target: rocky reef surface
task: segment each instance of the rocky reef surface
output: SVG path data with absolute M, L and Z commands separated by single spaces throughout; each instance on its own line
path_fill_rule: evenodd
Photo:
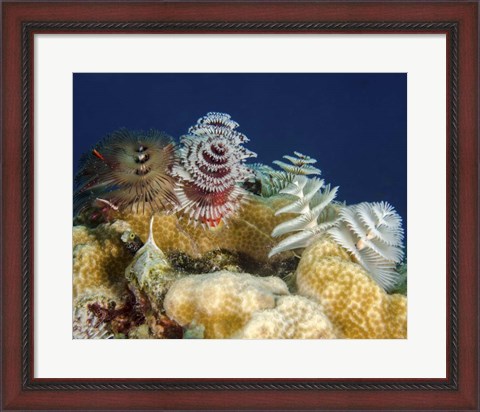
M 407 334 L 406 323 L 407 308 L 405 294 L 387 294 L 350 255 L 327 234 L 320 237 L 299 256 L 289 250 L 268 258 L 269 251 L 278 240 L 270 236 L 274 227 L 290 218 L 289 214 L 275 215 L 275 210 L 289 202 L 286 196 L 281 194 L 267 198 L 252 195 L 237 216 L 224 225 L 211 230 L 193 226 L 175 215 L 156 212 L 150 222 L 146 215 L 138 213 L 118 213 L 110 223 L 93 224 L 84 216 L 77 217 L 73 232 L 73 255 L 74 337 L 96 339 L 115 338 L 146 339 L 150 338 L 317 339 L 348 338 L 405 338 Z

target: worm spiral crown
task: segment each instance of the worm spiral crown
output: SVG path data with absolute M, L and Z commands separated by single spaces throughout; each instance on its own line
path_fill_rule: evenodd
M 336 196 L 338 187 L 331 189 L 330 185 L 325 185 L 323 179 L 315 178 L 308 178 L 304 175 L 300 175 L 295 177 L 294 181 L 285 188 L 280 191 L 280 193 L 290 195 L 296 198 L 293 202 L 276 211 L 276 215 L 287 213 L 297 214 L 297 216 L 276 226 L 271 234 L 274 238 L 289 233 L 290 235 L 279 242 L 269 253 L 269 257 L 284 251 L 307 247 L 314 239 L 336 224 L 336 212 L 331 213 L 329 208 Z
M 97 200 L 121 210 L 130 210 L 142 213 L 148 210 L 159 211 L 171 209 L 177 202 L 174 192 L 175 180 L 169 175 L 175 161 L 175 146 L 172 139 L 164 133 L 154 130 L 146 132 L 133 132 L 125 129 L 121 129 L 109 135 L 97 144 L 93 150 L 82 157 L 79 171 L 75 178 L 77 188 L 74 194 L 74 209 L 77 214 Z
M 239 125 L 227 114 L 210 112 L 189 129 L 188 134 L 181 137 L 181 143 L 178 156 L 180 161 L 173 169 L 173 175 L 180 179 L 175 191 L 180 203 L 178 210 L 183 212 L 190 220 L 205 226 L 215 227 L 222 221 L 226 220 L 236 212 L 245 198 L 246 191 L 236 185 L 252 177 L 253 172 L 244 165 L 245 159 L 257 156 L 241 145 L 249 140 L 245 135 L 235 130 Z
M 354 257 L 356 261 L 366 269 L 377 283 L 387 291 L 391 290 L 398 282 L 399 274 L 395 269 L 396 265 L 401 262 L 403 255 L 402 245 L 403 239 L 402 219 L 391 205 L 386 202 L 378 202 L 370 203 L 364 202 L 357 205 L 343 207 L 339 214 L 339 224 L 329 230 L 331 236 Z

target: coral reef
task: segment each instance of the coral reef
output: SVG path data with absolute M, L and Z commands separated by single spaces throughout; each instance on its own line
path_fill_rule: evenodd
M 250 319 L 254 312 L 274 308 L 276 304 L 276 297 L 289 294 L 286 284 L 277 277 L 256 277 L 249 274 L 223 271 L 207 274 L 186 276 L 174 283 L 165 297 L 164 306 L 167 316 L 185 327 L 193 323 L 197 325 L 203 325 L 205 338 L 229 338 L 239 331 Z
M 101 295 L 107 297 L 113 301 L 119 301 L 123 300 L 126 288 L 126 281 L 124 275 L 124 270 L 132 258 L 130 253 L 125 248 L 120 236 L 126 231 L 130 229 L 129 225 L 123 221 L 116 221 L 111 224 L 102 224 L 93 229 L 85 226 L 73 226 L 73 299 L 88 295 Z
M 328 230 L 333 239 L 348 251 L 360 265 L 364 267 L 380 286 L 389 292 L 398 282 L 398 274 L 395 270 L 397 264 L 402 260 L 403 254 L 402 248 L 403 230 L 401 223 L 401 219 L 392 206 L 385 202 L 377 203 L 363 203 L 356 205 L 342 207 L 339 213 L 339 224 Z
M 151 130 L 147 132 L 132 132 L 125 129 L 120 129 L 100 141 L 91 152 L 83 155 L 78 173 L 75 178 L 77 187 L 74 196 L 74 214 L 78 213 L 94 204 L 103 213 L 108 213 L 112 210 L 134 210 L 138 212 L 168 210 L 178 203 L 174 191 L 175 181 L 170 174 L 175 161 L 175 147 L 171 137 L 162 132 Z
M 184 328 L 183 337 L 183 339 L 203 339 L 205 336 L 205 327 L 202 325 L 198 325 L 194 322 L 193 322 L 186 328 Z
M 87 296 L 75 301 L 73 316 L 73 339 L 107 339 L 112 338 L 121 339 L 125 338 L 134 339 L 178 339 L 183 337 L 183 330 L 177 323 L 162 315 L 152 313 L 150 302 L 146 299 L 139 300 L 132 292 L 128 292 L 124 301 L 117 305 L 116 302 L 105 300 L 98 296 Z
M 163 308 L 163 299 L 170 286 L 180 275 L 172 269 L 164 253 L 159 249 L 154 240 L 152 231 L 154 216 L 150 219 L 150 226 L 149 235 L 147 241 L 142 248 L 138 250 L 129 266 L 125 270 L 125 276 L 129 283 L 129 287 L 136 297 L 138 301 L 142 300 L 146 297 L 152 306 L 153 310 L 159 314 Z
M 136 327 L 131 328 L 126 336 L 130 339 L 183 339 L 183 328 L 175 322 L 163 315 L 156 316 L 150 315 L 146 317 L 145 322 Z
M 299 263 L 296 274 L 297 285 L 299 294 L 313 299 L 321 304 L 325 313 L 331 321 L 339 330 L 342 335 L 347 338 L 407 338 L 407 304 L 406 297 L 398 294 L 388 295 L 370 276 L 361 266 L 353 262 L 346 250 L 342 249 L 334 240 L 327 236 L 323 236 L 305 250 Z
M 73 313 L 72 320 L 73 318 L 73 327 L 72 329 L 73 339 L 108 339 L 114 336 L 110 326 L 101 319 L 96 316 L 95 312 L 90 309 L 90 305 L 93 304 L 101 305 L 106 308 L 111 306 L 111 301 L 106 300 L 99 295 L 96 297 L 89 297 L 94 299 L 90 302 L 87 298 L 79 299 L 74 302 Z
M 185 327 L 187 338 L 196 338 L 200 335 L 205 338 L 272 339 L 310 338 L 327 339 L 338 337 L 335 329 L 318 304 L 300 296 L 289 295 L 286 284 L 276 277 L 256 277 L 246 273 L 232 273 L 225 270 L 209 274 L 187 276 L 177 281 L 170 289 L 165 299 L 165 307 L 167 315 Z
M 131 232 L 130 226 L 124 221 L 118 220 L 113 223 L 101 224 L 94 228 L 89 228 L 85 226 L 74 226 L 73 231 L 73 332 L 74 338 L 107 338 L 121 334 L 127 334 L 131 328 L 136 327 L 144 322 L 144 317 L 139 304 L 134 298 L 128 288 L 128 282 L 125 276 L 125 269 L 132 259 L 132 255 L 121 238 L 124 233 Z
M 179 153 L 179 163 L 174 166 L 172 174 L 180 180 L 175 190 L 180 203 L 176 211 L 180 211 L 191 221 L 195 224 L 199 223 L 206 227 L 215 227 L 226 221 L 237 212 L 245 198 L 246 191 L 236 184 L 241 183 L 249 179 L 253 172 L 244 165 L 245 159 L 257 156 L 241 145 L 249 140 L 245 135 L 235 130 L 238 126 L 228 114 L 211 112 L 198 120 L 196 125 L 190 128 L 187 135 L 181 137 Z
M 90 295 L 76 301 L 76 308 L 86 313 L 96 321 L 95 327 L 99 329 L 104 329 L 109 331 L 113 337 L 117 338 L 128 335 L 130 330 L 134 329 L 145 323 L 145 318 L 142 309 L 142 305 L 137 302 L 134 296 L 131 292 L 127 291 L 124 300 L 120 302 L 111 301 L 107 302 L 103 301 L 96 296 Z
M 392 206 L 385 202 L 348 206 L 335 201 L 338 189 L 325 184 L 315 159 L 297 152 L 273 162 L 280 170 L 261 164 L 246 165 L 246 160 L 257 155 L 243 147 L 248 140 L 228 114 L 210 111 L 182 136 L 178 145 L 167 135 L 159 131 L 135 132 L 122 129 L 106 137 L 81 159 L 80 169 L 75 179 L 73 245 L 73 338 L 78 339 L 192 339 L 215 338 L 256 339 L 407 338 L 406 260 L 403 264 L 403 232 L 401 219 Z
M 74 226 L 74 307 L 82 301 L 82 310 L 90 312 L 89 306 L 95 308 L 116 336 L 145 336 L 134 331 L 146 322 L 153 326 L 153 321 L 163 310 L 162 304 L 163 296 L 174 280 L 187 273 L 211 272 L 217 270 L 242 271 L 244 266 L 262 273 L 291 273 L 296 269 L 287 258 L 269 263 L 267 254 L 272 245 L 272 240 L 268 234 L 275 222 L 274 211 L 283 199 L 256 199 L 245 206 L 250 221 L 244 221 L 241 216 L 231 220 L 231 224 L 214 231 L 206 231 L 199 227 L 195 228 L 184 221 L 180 222 L 175 215 L 156 214 L 152 226 L 152 234 L 165 254 L 149 241 L 132 256 L 135 249 L 146 239 L 149 228 L 145 215 L 137 213 L 123 214 L 129 222 L 119 219 L 110 224 L 102 224 L 95 227 Z M 162 337 L 160 328 L 149 326 L 149 336 Z M 129 303 L 129 287 L 134 295 L 134 303 Z M 103 328 L 104 324 L 96 322 L 98 326 Z
M 200 257 L 196 258 L 179 251 L 172 252 L 168 254 L 168 259 L 174 270 L 178 272 L 186 274 L 199 273 L 210 273 L 224 269 L 233 272 L 241 272 L 242 270 L 240 265 L 245 266 L 245 259 L 242 259 L 242 256 L 237 253 L 231 252 L 227 250 L 218 249 L 207 252 Z
M 228 225 L 222 225 L 214 230 L 205 230 L 201 227 L 192 225 L 186 220 L 174 215 L 156 214 L 153 229 L 153 233 L 159 248 L 166 254 L 181 252 L 191 257 L 201 258 L 208 252 L 216 251 L 220 249 L 235 254 L 239 254 L 262 265 L 274 265 L 292 255 L 288 252 L 284 253 L 273 259 L 268 259 L 268 254 L 275 242 L 271 235 L 273 228 L 289 218 L 289 214 L 275 216 L 275 211 L 286 204 L 289 200 L 282 196 L 267 198 L 250 195 L 250 200 L 244 204 L 237 214 L 229 220 Z M 144 215 L 136 213 L 117 213 L 116 218 L 127 222 L 132 231 L 142 239 L 147 239 L 149 227 L 148 222 Z
M 238 333 L 234 335 L 234 338 L 250 339 L 332 339 L 338 337 L 338 333 L 324 313 L 320 305 L 305 298 L 300 296 L 282 296 L 277 299 L 275 308 L 256 312 L 252 316 L 250 320 Z

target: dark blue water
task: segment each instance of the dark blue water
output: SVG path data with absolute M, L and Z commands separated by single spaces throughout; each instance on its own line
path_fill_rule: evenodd
M 202 116 L 211 111 L 227 112 L 240 124 L 239 131 L 247 135 L 251 141 L 244 146 L 258 154 L 257 161 L 267 164 L 295 150 L 315 158 L 326 182 L 340 187 L 337 199 L 351 204 L 366 201 L 387 201 L 393 205 L 404 220 L 406 230 L 407 207 L 407 75 L 403 73 L 373 74 L 241 74 L 74 74 L 73 90 L 74 102 L 73 132 L 74 144 L 74 173 L 76 172 L 80 155 L 108 133 L 122 127 L 134 130 L 155 128 L 166 132 L 177 139 Z

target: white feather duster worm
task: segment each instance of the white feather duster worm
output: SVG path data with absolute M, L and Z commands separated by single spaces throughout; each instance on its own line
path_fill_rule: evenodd
M 277 160 L 272 162 L 282 168 L 287 174 L 294 175 L 309 175 L 313 174 L 318 175 L 322 172 L 313 166 L 317 161 L 314 159 L 299 152 L 293 151 L 295 156 L 285 155 L 282 157 L 288 160 L 292 164 L 290 164 Z
M 336 219 L 326 219 L 328 214 L 326 208 L 333 200 L 337 194 L 338 186 L 330 190 L 330 185 L 324 186 L 324 179 L 314 178 L 308 178 L 303 175 L 295 177 L 293 181 L 287 187 L 280 191 L 280 193 L 292 195 L 298 199 L 277 211 L 276 215 L 284 213 L 294 213 L 299 215 L 294 219 L 284 222 L 275 227 L 272 233 L 272 237 L 277 237 L 290 232 L 297 232 L 281 241 L 269 252 L 269 257 L 284 251 L 289 250 L 304 248 L 318 235 L 335 225 Z
M 402 244 L 403 238 L 403 231 L 401 218 L 392 206 L 386 202 L 374 203 L 364 203 L 343 207 L 339 213 L 339 225 L 329 228 L 328 232 L 334 240 L 347 250 L 355 258 L 357 262 L 365 268 L 379 285 L 387 291 L 394 287 L 398 280 L 398 274 L 395 270 L 396 264 L 402 260 L 403 256 Z
M 313 166 L 317 161 L 314 159 L 294 150 L 294 156 L 289 155 L 285 155 L 282 157 L 290 162 L 290 164 L 277 160 L 273 162 L 283 170 L 276 170 L 269 166 L 258 163 L 247 165 L 252 169 L 255 174 L 255 178 L 258 182 L 260 186 L 260 190 L 259 194 L 264 197 L 269 197 L 275 195 L 292 183 L 295 178 L 300 175 L 317 175 L 321 174 L 321 171 Z

